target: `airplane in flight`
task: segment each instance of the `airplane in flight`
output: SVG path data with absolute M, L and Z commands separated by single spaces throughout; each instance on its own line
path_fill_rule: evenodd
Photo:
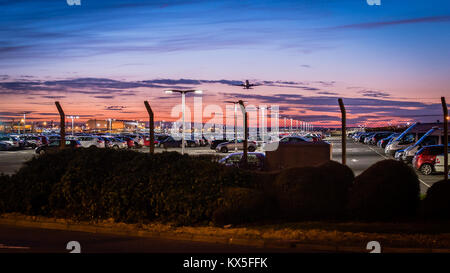
M 251 84 L 250 85 L 249 80 L 247 80 L 241 84 L 235 86 L 241 86 L 245 89 L 254 89 L 251 87 L 255 86 L 258 86 L 262 84 Z

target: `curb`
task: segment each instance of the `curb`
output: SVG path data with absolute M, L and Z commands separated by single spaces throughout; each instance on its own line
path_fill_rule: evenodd
M 272 248 L 291 249 L 300 252 L 315 253 L 319 252 L 332 253 L 368 253 L 364 246 L 348 246 L 308 244 L 293 240 L 259 239 L 253 239 L 222 236 L 204 235 L 170 232 L 158 232 L 143 230 L 135 230 L 123 228 L 97 226 L 93 224 L 76 223 L 67 222 L 59 220 L 53 221 L 47 221 L 39 219 L 30 220 L 4 217 L 0 217 L 0 225 L 6 225 L 19 227 L 36 228 L 81 232 L 126 236 L 175 240 L 233 245 L 249 246 L 261 248 Z M 382 253 L 450 253 L 450 249 L 420 248 L 408 248 L 382 247 Z

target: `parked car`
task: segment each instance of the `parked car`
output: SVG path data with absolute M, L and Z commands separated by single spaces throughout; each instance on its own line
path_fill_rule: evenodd
M 24 142 L 24 147 L 30 147 L 34 149 L 42 144 L 41 139 L 39 136 L 22 136 L 22 138 L 21 138 Z
M 35 153 L 40 155 L 44 154 L 48 152 L 57 151 L 59 148 L 60 144 L 60 140 L 54 140 L 49 143 L 49 144 L 40 146 L 35 149 Z M 65 142 L 65 146 L 69 148 L 78 148 L 82 147 L 81 143 L 77 140 L 71 139 L 67 139 Z
M 221 143 L 215 148 L 216 152 L 228 153 L 228 151 L 233 151 L 237 147 L 238 150 L 243 150 L 244 148 L 244 140 L 240 139 L 239 139 L 236 145 L 235 141 L 232 141 Z M 248 141 L 247 144 L 248 152 L 253 152 L 255 151 L 257 147 L 256 142 L 252 141 Z
M 418 141 L 420 138 L 432 129 L 438 129 L 443 131 L 443 123 L 437 122 L 439 123 L 414 123 L 403 132 L 397 137 L 391 140 L 388 144 L 385 149 L 385 155 L 394 155 L 397 150 L 404 149 Z M 440 139 L 438 143 L 437 141 L 437 145 L 443 143 Z M 437 134 L 440 135 L 440 133 Z
M 443 153 L 436 156 L 436 160 L 435 163 L 434 168 L 436 172 L 444 172 L 444 153 Z M 450 162 L 449 165 L 450 167 Z M 449 154 L 450 156 L 450 153 Z
M 249 152 L 247 155 L 247 167 L 248 169 L 257 170 L 264 170 L 265 164 L 265 153 Z M 237 153 L 233 153 L 219 160 L 219 163 L 228 166 L 236 167 L 240 168 L 243 167 L 243 163 L 242 159 L 244 153 L 241 152 Z
M 378 141 L 382 139 L 391 135 L 393 133 L 391 132 L 375 132 L 371 137 L 368 142 L 368 144 L 373 145 L 377 145 Z
M 149 147 L 150 145 L 150 135 L 144 135 L 144 146 Z M 154 146 L 158 146 L 159 145 L 158 136 L 156 133 L 154 136 Z
M 437 128 L 432 128 L 419 139 L 418 141 L 404 149 L 404 152 L 402 156 L 402 160 L 407 163 L 411 163 L 414 156 L 419 149 L 425 146 L 436 145 L 441 144 L 439 135 L 443 135 L 443 132 Z
M 394 155 L 394 159 L 398 161 L 402 161 L 402 158 L 404 151 L 402 148 L 401 150 L 397 150 Z
M 94 147 L 101 148 L 105 148 L 105 140 L 98 136 L 73 136 L 72 139 L 78 140 L 84 148 Z
M 0 136 L 0 141 L 8 144 L 12 146 L 12 148 L 19 148 L 20 146 L 19 139 L 12 136 Z
M 0 141 L 0 151 L 7 151 L 12 149 L 13 147 L 12 145 L 7 142 L 4 142 Z
M 182 141 L 181 139 L 177 140 L 172 137 L 173 136 L 168 136 L 168 137 L 161 141 L 160 146 L 164 148 L 182 147 Z M 185 142 L 185 147 L 195 147 L 196 145 L 195 141 L 186 139 Z
M 107 148 L 120 149 L 128 148 L 128 145 L 126 140 L 124 140 L 111 136 L 105 136 L 107 135 L 101 137 L 105 140 L 105 144 Z
M 287 136 L 282 138 L 278 141 L 281 143 L 290 143 L 288 144 L 299 143 L 311 142 L 314 140 L 310 139 L 300 136 Z
M 127 135 L 123 135 L 132 139 L 133 139 L 134 143 L 135 148 L 136 147 L 140 147 L 144 146 L 144 137 L 138 134 L 125 134 Z
M 443 163 L 444 145 L 429 145 L 431 146 L 426 146 L 418 150 L 413 159 L 412 162 L 413 167 L 420 172 L 425 175 L 429 175 L 435 172 L 443 171 Z M 439 158 L 442 157 L 442 161 L 441 158 Z
M 365 144 L 369 144 L 369 143 L 372 138 L 376 133 L 377 132 L 372 132 L 370 133 L 369 133 L 365 135 L 363 140 L 359 142 L 361 142 Z
M 384 138 L 379 140 L 377 144 L 377 146 L 384 149 L 387 145 L 391 139 L 398 137 L 401 134 L 399 133 L 393 133 L 387 137 Z
M 217 146 L 222 143 L 229 142 L 229 140 L 225 139 L 214 139 L 216 140 L 212 140 L 210 145 L 210 149 L 216 149 Z
M 135 143 L 133 139 L 129 137 L 125 136 L 120 136 L 115 138 L 118 139 L 118 140 L 126 142 L 128 148 L 132 148 L 135 147 Z

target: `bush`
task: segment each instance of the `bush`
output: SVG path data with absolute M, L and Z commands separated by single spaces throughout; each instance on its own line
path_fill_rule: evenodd
M 450 220 L 450 182 L 440 181 L 433 184 L 427 191 L 426 197 L 422 202 L 423 214 L 424 218 L 432 220 Z
M 0 194 L 2 198 L 0 205 L 1 212 L 18 212 L 30 215 L 37 215 L 63 217 L 80 220 L 95 220 L 112 218 L 117 221 L 130 222 L 139 222 L 156 219 L 163 221 L 169 221 L 179 224 L 192 224 L 210 221 L 226 187 L 242 187 L 253 184 L 251 173 L 212 162 L 207 158 L 195 158 L 177 153 L 160 153 L 152 155 L 127 150 L 93 149 L 84 149 L 66 150 L 41 156 L 28 162 L 17 174 L 10 177 L 0 177 L 3 182 L 0 188 Z
M 381 220 L 397 220 L 408 219 L 416 215 L 420 198 L 420 190 L 418 178 L 413 169 L 401 162 L 394 160 L 385 160 L 376 163 L 370 167 L 356 178 L 355 183 L 350 192 L 349 211 L 352 217 L 361 220 L 368 220 L 372 221 Z
M 265 197 L 263 192 L 258 190 L 247 188 L 238 188 L 234 187 L 225 189 L 224 196 L 220 200 L 220 206 L 214 211 L 212 219 L 214 224 L 220 226 L 228 224 L 239 224 L 257 221 L 264 219 L 266 208 Z
M 275 184 L 276 198 L 283 217 L 289 220 L 328 219 L 336 219 L 344 216 L 348 195 L 348 191 L 353 182 L 354 176 L 352 171 L 347 167 L 339 163 L 331 161 L 317 167 L 308 167 L 294 168 L 283 170 L 277 178 Z
M 68 149 L 54 154 L 47 154 L 43 155 L 38 158 L 33 158 L 29 161 L 25 163 L 21 169 L 9 179 L 9 183 L 3 187 L 3 192 L 2 201 L 7 205 L 3 207 L 3 212 L 10 212 L 12 211 L 24 213 L 30 215 L 45 215 L 49 213 L 48 198 L 55 184 L 59 182 L 60 178 L 66 171 L 67 164 L 71 159 L 73 155 L 72 151 Z

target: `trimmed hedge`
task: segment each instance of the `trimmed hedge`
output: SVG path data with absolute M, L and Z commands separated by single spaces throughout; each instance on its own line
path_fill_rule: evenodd
M 156 219 L 181 224 L 192 224 L 210 221 L 214 210 L 218 207 L 219 198 L 223 196 L 224 188 L 252 185 L 250 172 L 227 167 L 199 158 L 194 158 L 174 152 L 151 155 L 132 151 L 118 151 L 107 149 L 86 149 L 66 150 L 45 155 L 30 161 L 20 171 L 3 182 L 0 191 L 1 200 L 0 212 L 19 212 L 30 215 L 56 216 L 82 220 L 113 219 L 117 221 L 130 222 L 139 222 Z
M 212 220 L 215 225 L 222 226 L 228 224 L 239 224 L 263 220 L 266 216 L 266 202 L 267 200 L 263 192 L 258 190 L 247 188 L 235 188 L 226 188 L 224 196 L 220 200 L 220 206 L 214 211 Z
M 405 163 L 394 160 L 384 160 L 374 164 L 355 178 L 355 183 L 350 192 L 349 208 L 349 212 L 352 217 L 359 220 L 367 220 L 372 221 L 383 220 L 403 220 L 410 219 L 416 216 L 418 207 L 420 200 L 420 192 L 419 181 L 417 176 L 413 169 L 406 165 Z
M 422 202 L 422 215 L 425 219 L 434 220 L 450 220 L 450 182 L 444 180 L 434 183 L 427 191 L 426 196 Z
M 277 178 L 275 182 L 275 188 L 276 196 L 282 217 L 286 220 L 332 219 L 337 219 L 345 216 L 345 210 L 348 198 L 348 192 L 353 183 L 354 175 L 350 168 L 334 161 L 331 161 L 317 167 L 310 167 L 294 168 L 283 170 Z

